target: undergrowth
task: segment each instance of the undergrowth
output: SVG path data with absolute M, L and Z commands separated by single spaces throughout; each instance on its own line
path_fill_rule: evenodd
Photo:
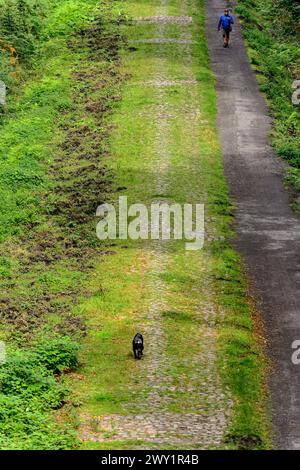
M 104 248 L 95 242 L 94 218 L 97 206 L 107 199 L 111 190 L 111 175 L 107 174 L 104 161 L 108 154 L 107 140 L 110 132 L 106 117 L 119 98 L 119 89 L 122 82 L 119 72 L 118 50 L 123 40 L 119 33 L 119 24 L 127 20 L 108 2 L 73 0 L 55 1 L 12 0 L 0 3 L 0 77 L 7 86 L 7 104 L 2 113 L 0 125 L 0 193 L 2 204 L 0 219 L 0 291 L 1 339 L 5 340 L 8 350 L 7 362 L 0 367 L 0 448 L 5 449 L 70 449 L 77 444 L 72 429 L 55 421 L 52 410 L 61 408 L 67 400 L 68 391 L 64 384 L 63 373 L 77 369 L 77 342 L 85 333 L 85 325 L 79 317 L 69 313 L 79 297 L 90 295 L 83 288 L 86 273 L 93 267 L 93 258 L 100 256 Z
M 72 448 L 76 443 L 76 435 L 70 426 L 58 427 L 54 420 L 49 419 L 47 415 L 52 409 L 61 408 L 68 395 L 68 390 L 65 386 L 61 375 L 63 371 L 75 369 L 78 365 L 77 352 L 78 346 L 67 337 L 54 337 L 52 338 L 40 338 L 38 343 L 28 350 L 15 349 L 9 352 L 6 362 L 0 367 L 0 446 L 1 450 L 26 449 L 55 449 Z

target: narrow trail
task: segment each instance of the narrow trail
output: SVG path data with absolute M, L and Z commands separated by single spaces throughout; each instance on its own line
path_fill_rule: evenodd
M 144 444 L 136 444 L 134 448 L 142 448 L 146 443 L 158 448 L 163 445 L 172 448 L 207 448 L 221 446 L 229 424 L 232 403 L 228 393 L 224 391 L 217 373 L 216 356 L 216 337 L 215 326 L 218 314 L 213 303 L 210 299 L 204 302 L 205 306 L 195 303 L 195 309 L 201 325 L 195 324 L 192 331 L 193 339 L 198 345 L 196 354 L 182 352 L 182 357 L 173 357 L 167 350 L 169 339 L 163 323 L 163 314 L 173 309 L 169 302 L 170 288 L 163 279 L 163 273 L 169 269 L 173 255 L 165 241 L 152 241 L 144 248 L 150 260 L 146 282 L 148 295 L 145 304 L 145 310 L 139 321 L 147 340 L 147 351 L 130 390 L 131 400 L 123 405 L 123 414 L 112 414 L 92 417 L 86 413 L 82 415 L 81 439 L 86 442 L 108 442 L 113 441 L 134 442 L 143 441 Z M 152 188 L 153 202 L 166 201 L 159 195 L 172 194 L 174 182 L 172 178 L 172 161 L 177 150 L 172 129 L 184 116 L 192 142 L 197 142 L 201 114 L 197 83 L 194 74 L 192 48 L 194 43 L 191 32 L 192 16 L 169 16 L 169 1 L 162 0 L 153 17 L 138 17 L 135 27 L 154 28 L 153 37 L 132 41 L 136 47 L 146 44 L 153 48 L 151 52 L 154 62 L 153 72 L 143 84 L 145 94 L 150 87 L 153 100 L 157 105 L 150 104 L 147 112 L 152 113 L 155 129 L 155 136 L 151 144 L 154 158 L 149 160 L 149 174 L 153 175 Z M 169 66 L 170 58 L 165 48 L 170 44 L 183 49 L 184 61 L 181 71 L 182 77 L 173 76 Z M 189 100 L 183 104 L 170 101 L 170 88 L 191 89 Z M 169 25 L 180 29 L 179 37 L 170 37 Z M 193 165 L 200 164 L 195 161 L 186 169 L 187 175 L 182 175 L 187 179 L 194 173 Z M 174 376 L 170 371 L 179 366 L 183 369 L 188 366 L 189 373 L 184 371 Z M 190 142 L 180 143 L 188 156 Z M 132 88 L 140 78 L 137 71 L 132 80 Z M 185 195 L 188 201 L 190 188 L 187 186 Z M 182 1 L 181 10 L 185 9 L 187 3 Z M 199 149 L 194 147 L 193 152 L 198 156 Z M 190 341 L 187 335 L 186 342 Z
M 218 120 L 225 163 L 226 174 L 237 208 L 236 212 L 237 248 L 243 256 L 251 282 L 251 292 L 264 319 L 269 343 L 268 348 L 274 367 L 270 381 L 273 409 L 273 421 L 275 429 L 275 444 L 282 449 L 300 449 L 300 368 L 291 361 L 292 351 L 291 346 L 293 341 L 300 338 L 300 278 L 299 274 L 300 262 L 300 219 L 291 210 L 288 192 L 283 185 L 285 164 L 273 153 L 268 136 L 270 129 L 270 121 L 266 104 L 259 90 L 255 75 L 250 66 L 242 35 L 241 26 L 237 20 L 234 30 L 231 49 L 223 50 L 220 37 L 216 32 L 217 20 L 226 3 L 222 0 L 210 0 L 206 3 L 207 21 L 207 30 L 212 66 L 217 78 L 218 104 Z

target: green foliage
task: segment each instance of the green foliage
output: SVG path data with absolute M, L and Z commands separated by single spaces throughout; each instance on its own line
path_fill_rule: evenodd
M 51 420 L 47 416 L 44 411 L 36 407 L 36 401 L 29 401 L 25 398 L 12 395 L 0 395 L 0 446 L 1 450 L 52 450 L 69 449 L 75 446 L 76 440 L 74 435 L 68 427 L 61 429 Z
M 61 385 L 57 383 L 54 377 L 49 374 L 45 367 L 41 366 L 35 359 L 29 355 L 23 354 L 19 356 L 11 355 L 5 364 L 1 366 L 0 373 L 0 387 L 2 394 L 9 396 L 9 395 L 21 397 L 29 401 L 31 400 L 35 402 L 35 407 L 43 409 L 48 408 L 58 408 L 62 403 L 65 391 Z
M 9 44 L 16 49 L 18 56 L 24 59 L 29 57 L 34 52 L 36 39 L 39 38 L 41 31 L 43 22 L 45 5 L 45 1 L 29 0 L 9 0 L 4 2 L 0 6 L 0 36 L 4 42 Z
M 93 19 L 93 14 L 94 6 L 98 1 L 74 0 L 69 1 L 65 1 L 58 5 L 47 24 L 47 35 L 55 37 L 55 36 L 64 35 L 77 31 Z
M 41 38 L 46 14 L 50 7 L 53 8 L 53 4 L 46 0 L 39 1 L 37 0 L 8 0 L 6 1 L 0 0 L 0 80 L 4 82 L 8 93 L 12 92 L 19 82 L 21 74 L 20 64 L 26 64 L 33 56 L 39 46 L 39 41 Z M 1 105 L 0 114 L 3 114 L 3 109 Z
M 288 9 L 294 17 L 295 19 L 299 19 L 300 17 L 300 7 L 299 0 L 280 0 L 279 2 L 279 6 L 283 8 Z
M 69 337 L 59 337 L 50 339 L 46 342 L 37 345 L 35 349 L 36 358 L 36 362 L 47 369 L 49 371 L 56 374 L 60 373 L 68 369 L 75 369 L 78 365 L 78 345 L 72 341 Z
M 56 380 L 54 373 L 68 369 L 76 368 L 78 364 L 76 353 L 78 346 L 67 337 L 55 337 L 43 341 L 34 348 L 26 351 L 16 351 L 9 353 L 6 363 L 0 366 L 0 449 L 60 449 L 73 447 L 76 441 L 73 433 L 67 428 L 61 428 L 52 421 L 49 414 L 49 410 L 60 408 L 63 404 L 68 391 L 61 381 Z
M 75 294 L 80 294 L 79 286 L 84 274 L 85 264 L 78 266 L 77 253 L 72 244 L 67 223 L 73 223 L 72 213 L 56 220 L 48 215 L 53 205 L 66 207 L 77 206 L 68 190 L 75 184 L 88 186 L 91 180 L 81 179 L 82 162 L 76 154 L 76 147 L 72 145 L 72 132 L 85 126 L 95 127 L 93 114 L 85 111 L 86 99 L 83 87 L 89 89 L 88 98 L 105 104 L 111 94 L 116 100 L 116 88 L 110 86 L 111 81 L 115 84 L 118 76 L 112 75 L 114 70 L 112 62 L 97 45 L 103 32 L 102 27 L 95 31 L 96 43 L 91 53 L 90 39 L 101 18 L 98 0 L 51 0 L 18 2 L 13 0 L 0 2 L 0 34 L 17 49 L 20 62 L 17 76 L 11 75 L 15 70 L 10 63 L 10 54 L 2 52 L 6 61 L 0 60 L 0 77 L 8 86 L 18 83 L 19 87 L 12 86 L 0 125 L 0 196 L 1 200 L 0 227 L 0 242 L 7 240 L 0 259 L 0 274 L 2 326 L 8 336 L 21 345 L 30 337 L 32 347 L 11 352 L 5 365 L 0 366 L 0 449 L 71 449 L 77 444 L 72 428 L 59 426 L 52 418 L 53 410 L 61 408 L 66 401 L 68 393 L 63 373 L 78 367 L 77 346 L 69 337 L 39 334 L 48 321 L 56 331 L 67 333 L 81 331 L 71 315 Z M 106 87 L 97 87 L 92 93 L 89 88 L 90 70 L 92 63 L 99 72 L 96 83 L 102 80 Z M 95 146 L 95 135 L 87 133 L 82 160 L 91 153 L 90 142 Z M 55 158 L 59 164 L 54 177 L 52 165 Z M 99 175 L 89 174 L 89 178 L 99 182 Z M 104 142 L 97 127 L 98 142 Z M 69 245 L 60 234 L 63 228 Z M 85 243 L 76 231 L 76 240 Z M 82 78 L 73 76 L 83 71 Z M 52 189 L 57 182 L 59 192 Z M 95 199 L 95 192 L 91 190 L 91 198 Z M 83 27 L 82 36 L 76 33 Z M 21 17 L 21 3 L 25 9 Z M 108 41 L 104 50 L 111 48 Z M 92 6 L 96 12 L 92 16 Z M 80 221 L 81 228 L 86 226 Z
M 276 150 L 294 168 L 293 175 L 290 181 L 299 181 L 300 161 L 300 107 L 292 104 L 292 82 L 300 78 L 299 20 L 300 10 L 299 2 L 295 0 L 240 0 L 237 11 L 243 20 L 244 33 L 250 48 L 249 52 L 251 61 L 257 72 L 262 90 L 266 95 L 269 101 L 274 120 L 273 144 Z

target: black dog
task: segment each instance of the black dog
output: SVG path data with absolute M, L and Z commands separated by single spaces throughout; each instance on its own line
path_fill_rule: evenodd
M 133 351 L 135 359 L 141 359 L 141 358 L 143 354 L 144 347 L 143 340 L 143 336 L 139 333 L 137 333 L 134 338 L 133 341 Z

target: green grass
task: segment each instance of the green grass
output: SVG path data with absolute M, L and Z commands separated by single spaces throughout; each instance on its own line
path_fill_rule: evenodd
M 231 423 L 221 448 L 267 448 L 269 444 L 264 386 L 265 360 L 255 332 L 253 313 L 247 299 L 247 287 L 240 260 L 227 240 L 231 238 L 232 207 L 224 179 L 222 161 L 216 127 L 216 100 L 213 77 L 210 69 L 204 31 L 203 2 L 173 2 L 169 6 L 168 14 L 192 14 L 194 19 L 193 38 L 196 42 L 192 54 L 192 64 L 175 45 L 162 45 L 156 52 L 150 44 L 140 44 L 129 54 L 126 49 L 123 55 L 124 71 L 132 77 L 123 89 L 121 105 L 113 115 L 114 132 L 111 139 L 111 157 L 108 163 L 115 175 L 115 185 L 124 189 L 118 194 L 127 194 L 129 202 L 142 202 L 149 205 L 158 195 L 173 202 L 204 202 L 206 206 L 207 231 L 220 241 L 207 243 L 204 250 L 196 253 L 186 252 L 182 242 L 171 243 L 166 249 L 166 255 L 161 261 L 161 273 L 153 272 L 151 243 L 117 242 L 113 248 L 114 255 L 103 260 L 96 267 L 93 287 L 96 294 L 82 303 L 76 310 L 85 318 L 89 328 L 82 355 L 84 381 L 74 378 L 71 383 L 83 404 L 81 409 L 82 415 L 95 416 L 151 412 L 151 404 L 148 400 L 150 389 L 139 363 L 132 360 L 130 349 L 131 340 L 136 331 L 151 331 L 154 321 L 149 315 L 153 294 L 153 284 L 159 283 L 166 308 L 160 312 L 159 322 L 167 338 L 166 353 L 168 364 L 165 373 L 175 390 L 160 392 L 167 403 L 161 412 L 168 411 L 178 413 L 192 412 L 200 402 L 203 414 L 213 413 L 219 402 L 212 400 L 206 387 L 208 374 L 221 377 L 223 389 L 232 397 L 234 404 Z M 156 108 L 162 101 L 178 115 L 169 121 L 166 142 L 161 135 L 160 146 L 166 146 L 170 161 L 167 171 L 165 187 L 159 192 L 156 186 L 157 174 L 157 123 Z M 192 72 L 198 81 L 196 86 L 166 87 L 160 94 L 154 89 L 143 84 L 156 74 L 158 52 L 161 66 L 169 79 L 182 79 Z M 106 436 L 102 443 L 83 442 L 83 449 L 134 448 L 139 443 L 118 441 L 112 436 Z M 125 4 L 132 16 L 155 15 L 160 13 L 158 2 L 144 2 L 140 4 L 130 1 Z M 125 28 L 129 40 L 156 37 L 154 26 L 137 26 Z M 206 348 L 215 348 L 218 356 L 216 367 L 206 368 L 197 357 L 205 357 Z M 193 120 L 185 115 L 201 108 L 201 124 L 195 128 Z M 177 38 L 181 32 L 178 26 L 171 25 L 166 28 L 166 34 Z M 202 398 L 190 392 L 188 387 L 190 383 L 208 394 Z M 146 350 L 144 370 L 152 362 Z M 192 111 L 181 112 L 188 105 Z M 134 381 L 134 401 L 131 392 Z
M 129 25 L 127 20 L 132 17 L 162 13 L 159 1 L 102 2 L 77 0 L 43 2 L 44 12 L 29 56 L 20 56 L 21 71 L 14 76 L 0 130 L 0 192 L 2 200 L 0 219 L 0 280 L 2 317 L 1 337 L 12 344 L 12 361 L 8 363 L 9 373 L 26 369 L 20 389 L 4 394 L 5 381 L 0 374 L 4 412 L 0 421 L 6 434 L 0 446 L 12 449 L 62 449 L 77 446 L 74 434 L 80 415 L 97 416 L 151 411 L 150 388 L 139 362 L 133 361 L 130 346 L 135 331 L 153 331 L 156 319 L 149 316 L 156 294 L 156 284 L 163 289 L 159 323 L 166 337 L 167 377 L 174 388 L 164 392 L 169 412 L 186 413 L 201 404 L 204 416 L 214 412 L 219 400 L 210 397 L 208 373 L 234 401 L 231 423 L 221 448 L 265 448 L 269 445 L 263 384 L 265 366 L 264 357 L 255 335 L 252 313 L 247 301 L 246 286 L 239 259 L 227 241 L 231 237 L 232 208 L 224 178 L 220 148 L 216 128 L 216 101 L 213 76 L 210 69 L 204 31 L 203 1 L 169 2 L 168 15 L 189 14 L 194 17 L 193 38 L 196 42 L 190 59 L 175 45 L 163 45 L 159 50 L 164 73 L 173 79 L 181 79 L 192 74 L 198 83 L 188 86 L 172 86 L 159 92 L 143 83 L 157 74 L 157 58 L 151 45 L 141 45 L 130 52 L 122 35 L 131 40 L 155 36 L 155 27 Z M 208 234 L 216 239 L 199 252 L 186 252 L 182 241 L 170 243 L 161 259 L 161 272 L 155 272 L 153 245 L 126 241 L 102 244 L 95 237 L 96 206 L 126 193 L 130 202 L 150 203 L 162 193 L 163 198 L 176 202 L 205 202 Z M 146 444 L 136 440 L 116 442 L 108 434 L 104 443 L 84 442 L 81 447 L 88 449 L 131 448 Z M 157 107 L 162 101 L 177 117 L 169 120 L 165 136 L 157 127 Z M 167 165 L 164 188 L 158 184 L 157 158 L 161 144 L 165 147 Z M 70 344 L 72 338 L 77 359 L 76 344 L 81 343 L 79 370 L 76 358 L 62 363 L 66 344 Z M 211 366 L 202 363 L 199 358 L 206 358 L 208 347 L 217 353 L 217 361 Z M 169 24 L 164 34 L 179 37 L 181 32 L 178 26 Z M 53 334 L 57 340 L 55 348 L 43 339 Z M 42 363 L 36 360 L 35 348 L 39 338 L 39 356 L 44 358 Z M 195 114 L 200 108 L 201 116 L 195 127 Z M 24 393 L 30 412 L 24 412 Z M 146 352 L 145 363 L 151 363 L 151 355 Z M 196 391 L 191 394 L 188 387 L 192 382 Z M 159 448 L 159 442 L 152 442 L 150 447 Z M 2 72 L 12 78 L 10 68 Z M 137 400 L 132 399 L 133 383 Z M 37 387 L 31 388 L 32 376 Z M 45 395 L 40 393 L 40 386 L 45 388 Z M 200 400 L 198 390 L 205 391 Z M 64 374 L 68 362 L 69 374 Z
M 241 449 L 254 448 L 262 448 L 266 445 L 270 445 L 268 434 L 269 427 L 266 412 L 267 396 L 265 380 L 265 374 L 268 368 L 268 363 L 263 354 L 263 332 L 255 310 L 247 296 L 247 284 L 246 279 L 241 269 L 240 260 L 234 251 L 228 246 L 221 247 L 217 244 L 213 249 L 215 257 L 214 264 L 214 282 L 217 287 L 217 303 L 223 307 L 224 317 L 220 330 L 219 347 L 219 366 L 225 384 L 229 386 L 234 396 L 238 398 L 236 402 L 234 418 L 226 439 L 228 444 Z
M 30 54 L 25 57 L 20 44 L 15 40 L 20 63 L 8 94 L 8 101 L 0 128 L 0 193 L 2 201 L 0 224 L 1 257 L 0 264 L 1 311 L 2 315 L 1 338 L 17 350 L 23 362 L 27 360 L 29 347 L 39 338 L 58 336 L 57 351 L 47 349 L 46 362 L 64 351 L 62 342 L 66 335 L 78 342 L 85 329 L 82 319 L 69 313 L 77 297 L 90 294 L 82 286 L 86 273 L 92 266 L 92 258 L 99 255 L 101 248 L 94 246 L 94 217 L 97 203 L 101 203 L 109 185 L 109 176 L 105 174 L 103 158 L 106 153 L 107 130 L 105 115 L 115 103 L 122 80 L 118 72 L 118 43 L 122 39 L 116 35 L 120 14 L 105 2 L 68 0 L 63 2 L 43 2 L 44 11 L 39 20 L 39 34 L 31 36 L 34 46 Z M 1 447 L 9 449 L 53 449 L 70 448 L 76 445 L 75 433 L 66 430 L 59 417 L 56 424 L 51 409 L 61 408 L 67 400 L 68 391 L 64 388 L 60 400 L 53 401 L 51 393 L 60 387 L 54 376 L 42 371 L 42 375 L 49 384 L 49 392 L 43 399 L 43 406 L 39 405 L 36 396 L 26 396 L 28 411 L 24 410 L 23 394 L 30 390 L 30 380 L 22 382 L 21 389 L 6 398 L 3 379 L 0 380 L 3 401 L 9 401 L 10 412 L 2 415 L 1 424 L 5 437 L 1 435 Z M 15 34 L 24 37 L 19 17 L 14 10 Z M 74 413 L 73 406 L 69 403 L 70 417 L 65 412 L 64 419 L 74 428 L 72 417 Z M 94 31 L 100 24 L 102 33 L 97 35 L 102 47 L 93 42 Z M 35 374 L 35 363 L 28 362 L 28 374 Z M 30 11 L 24 21 L 38 20 Z M 16 2 L 12 2 L 6 7 L 15 9 Z M 91 61 L 98 72 L 93 75 Z M 0 16 L 10 12 L 4 9 L 0 12 Z M 77 145 L 78 138 L 83 143 L 82 148 Z M 78 366 L 70 364 L 69 372 Z M 15 37 L 6 37 L 13 42 Z

